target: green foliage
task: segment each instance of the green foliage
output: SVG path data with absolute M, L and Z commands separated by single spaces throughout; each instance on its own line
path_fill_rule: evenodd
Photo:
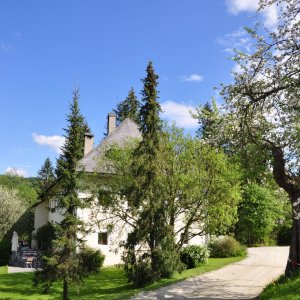
M 117 124 L 118 124 L 122 123 L 127 117 L 133 121 L 138 125 L 140 124 L 140 119 L 139 114 L 140 104 L 136 96 L 133 88 L 131 88 L 126 99 L 118 104 L 116 109 L 113 110 L 116 115 Z
M 249 245 L 253 245 L 263 243 L 269 237 L 275 226 L 276 216 L 275 212 L 276 204 L 276 199 L 274 194 L 268 189 L 263 187 L 256 184 L 250 184 L 244 188 L 244 196 L 243 200 L 240 205 L 239 210 L 239 221 L 237 225 L 237 235 L 240 241 Z
M 50 250 L 52 246 L 52 241 L 55 237 L 55 232 L 54 228 L 51 223 L 48 222 L 47 224 L 39 228 L 36 233 L 36 239 L 38 244 L 38 248 L 42 250 Z
M 150 257 L 146 254 L 133 261 L 133 253 L 131 252 L 127 252 L 129 253 L 124 253 L 124 261 L 125 265 L 124 268 L 125 274 L 129 282 L 133 282 L 134 287 L 142 287 L 155 281 L 155 278 L 153 274 L 153 270 L 152 270 Z
M 49 158 L 46 158 L 45 162 L 43 164 L 37 174 L 38 175 L 37 177 L 40 181 L 41 188 L 42 190 L 46 188 L 52 183 L 54 182 L 55 178 L 54 169 L 52 164 Z
M 59 185 L 60 189 L 57 196 L 59 202 L 59 206 L 64 209 L 62 222 L 54 225 L 55 234 L 55 238 L 52 243 L 52 249 L 43 258 L 42 268 L 35 273 L 34 283 L 37 285 L 41 283 L 45 291 L 48 291 L 54 282 L 61 280 L 63 283 L 63 300 L 69 299 L 69 285 L 72 283 L 81 284 L 88 271 L 82 264 L 82 260 L 77 250 L 84 247 L 84 242 L 83 238 L 79 238 L 79 235 L 84 236 L 85 231 L 83 222 L 77 217 L 76 210 L 85 208 L 89 205 L 88 201 L 79 198 L 78 193 L 80 186 L 79 184 L 82 173 L 77 162 L 83 157 L 84 139 L 84 134 L 87 129 L 86 123 L 80 112 L 78 103 L 79 95 L 79 90 L 74 90 L 72 102 L 70 105 L 70 112 L 67 116 L 67 127 L 65 131 L 66 142 L 62 148 L 62 153 L 58 161 L 58 172 L 60 175 Z
M 10 240 L 6 239 L 2 239 L 0 242 L 0 266 L 3 266 L 8 265 L 9 260 L 11 255 L 11 244 Z
M 215 149 L 203 141 L 183 135 L 183 131 L 175 127 L 165 129 L 159 117 L 160 107 L 157 101 L 157 76 L 154 72 L 152 64 L 147 66 L 147 76 L 144 80 L 143 100 L 144 104 L 141 109 L 142 130 L 143 141 L 134 141 L 121 148 L 111 147 L 107 152 L 100 164 L 104 164 L 115 171 L 116 175 L 101 183 L 102 188 L 98 189 L 99 202 L 109 212 L 120 218 L 132 227 L 132 231 L 125 244 L 125 270 L 130 281 L 136 278 L 144 282 L 170 276 L 174 270 L 182 268 L 178 255 L 184 240 L 210 232 L 217 233 L 227 233 L 237 220 L 237 206 L 240 199 L 239 172 L 238 166 L 230 161 L 223 151 Z M 175 224 L 179 219 L 182 224 L 181 232 L 175 232 Z M 182 236 L 175 246 L 175 234 Z M 141 271 L 145 271 L 145 278 L 140 278 Z M 149 267 L 152 275 L 148 276 Z
M 217 132 L 218 128 L 219 128 L 222 121 L 221 115 L 217 107 L 216 102 L 214 98 L 212 98 L 212 105 L 208 102 L 203 105 L 204 106 L 199 105 L 196 109 L 196 113 L 193 114 L 193 118 L 197 119 L 200 126 L 196 133 L 198 138 L 208 141 L 211 145 L 218 146 L 222 144 L 218 142 L 216 145 L 213 141 L 213 139 Z
M 169 278 L 177 268 L 179 261 L 179 257 L 176 251 L 174 233 L 169 226 L 167 219 L 167 214 L 165 193 L 160 180 L 162 176 L 159 157 L 159 153 L 161 145 L 160 138 L 162 131 L 162 123 L 159 116 L 161 109 L 158 99 L 157 82 L 158 77 L 155 73 L 152 63 L 150 61 L 146 69 L 147 75 L 142 81 L 144 85 L 142 92 L 143 102 L 140 112 L 142 140 L 133 152 L 133 158 L 131 166 L 132 176 L 131 185 L 127 196 L 129 201 L 135 209 L 140 209 L 140 213 L 132 231 L 125 245 L 126 251 L 124 257 L 126 273 L 128 277 L 136 286 L 143 285 L 162 278 Z M 144 245 L 145 253 L 139 254 L 136 250 Z
M 35 178 L 26 178 L 15 175 L 0 175 L 0 186 L 3 186 L 10 189 L 14 189 L 18 191 L 18 195 L 22 200 L 23 198 L 23 203 L 26 208 L 28 208 L 35 204 L 38 200 L 39 186 L 38 180 Z
M 247 252 L 246 247 L 242 245 L 232 237 L 231 236 L 227 236 L 222 238 L 212 240 L 209 244 L 210 254 L 211 257 L 216 257 L 221 258 L 230 257 L 245 256 Z
M 95 250 L 91 248 L 87 247 L 84 247 L 81 251 L 79 255 L 80 256 L 81 264 L 84 270 L 84 272 L 88 275 L 93 273 L 97 273 L 100 271 L 100 267 L 102 267 L 105 259 L 105 256 L 99 250 Z
M 185 264 L 188 269 L 198 267 L 200 264 L 207 263 L 207 262 L 209 255 L 209 251 L 206 246 L 194 245 L 190 245 L 188 246 L 183 248 L 180 253 L 180 260 Z

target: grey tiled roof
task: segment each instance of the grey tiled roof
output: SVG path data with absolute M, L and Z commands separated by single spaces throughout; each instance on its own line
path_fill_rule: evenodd
M 103 166 L 102 169 L 99 165 L 99 161 L 104 154 L 107 147 L 114 145 L 122 146 L 127 141 L 131 139 L 141 139 L 141 134 L 138 127 L 136 123 L 131 120 L 127 118 L 106 137 L 102 140 L 100 144 L 79 161 L 80 166 L 84 171 L 89 173 L 94 172 L 105 173 L 109 172 Z

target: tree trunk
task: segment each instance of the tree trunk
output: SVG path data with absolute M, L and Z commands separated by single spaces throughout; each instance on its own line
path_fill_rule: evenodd
M 290 275 L 293 272 L 300 269 L 300 197 L 295 199 L 291 199 L 293 212 L 293 220 L 291 237 L 291 241 L 289 255 L 285 272 L 286 275 Z
M 68 294 L 68 283 L 66 279 L 64 279 L 63 284 L 63 300 L 67 300 L 69 299 Z
M 299 176 L 291 176 L 286 170 L 286 161 L 284 157 L 284 153 L 282 148 L 278 147 L 272 147 L 273 165 L 273 175 L 275 180 L 279 186 L 285 190 L 288 194 L 291 202 L 292 208 L 293 214 L 292 212 L 293 219 L 292 232 L 290 249 L 285 272 L 287 276 L 293 272 L 300 269 L 300 199 Z

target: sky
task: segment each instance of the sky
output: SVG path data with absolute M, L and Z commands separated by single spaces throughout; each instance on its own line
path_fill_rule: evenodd
M 257 15 L 257 0 L 108 0 L 63 0 L 42 1 L 38 0 L 5 0 L 0 3 L 0 173 L 14 172 L 22 176 L 35 176 L 47 157 L 51 159 L 54 165 L 64 139 L 63 130 L 66 125 L 66 117 L 74 88 L 80 87 L 80 108 L 95 136 L 96 145 L 103 138 L 107 114 L 113 110 L 119 102 L 125 99 L 132 86 L 139 98 L 147 64 L 151 60 L 159 77 L 159 101 L 163 109 L 162 118 L 169 122 L 175 121 L 178 126 L 184 128 L 187 133 L 194 134 L 198 127 L 197 121 L 191 118 L 189 111 L 194 111 L 196 106 L 202 105 L 214 96 L 219 104 L 223 102 L 217 91 L 221 83 L 230 83 L 232 79 L 231 71 L 240 71 L 231 59 L 233 47 L 246 51 L 252 44 L 242 27 L 246 26 L 253 27 L 258 20 L 268 28 L 272 28 L 276 22 L 277 10 L 272 7 Z

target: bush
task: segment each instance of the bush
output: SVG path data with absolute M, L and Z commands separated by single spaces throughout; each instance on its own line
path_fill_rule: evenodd
M 81 264 L 84 268 L 84 272 L 88 274 L 93 273 L 98 273 L 103 265 L 105 257 L 99 250 L 95 250 L 91 248 L 87 247 L 86 247 L 81 250 L 80 255 Z
M 0 241 L 0 266 L 4 266 L 8 264 L 11 254 L 11 242 L 9 240 L 5 239 L 4 239 Z
M 245 256 L 247 252 L 246 247 L 242 245 L 232 237 L 228 236 L 223 238 L 219 239 L 212 240 L 209 244 L 210 253 L 211 257 L 222 258 L 230 257 Z
M 152 271 L 150 259 L 149 260 L 145 259 L 140 259 L 133 265 L 132 266 L 131 273 L 129 278 L 133 283 L 135 287 L 142 287 L 146 285 L 155 281 L 155 279 L 154 275 Z
M 200 265 L 201 264 L 206 263 L 209 256 L 209 251 L 206 246 L 192 245 L 191 245 L 182 249 L 180 253 L 180 258 L 181 262 L 185 264 L 188 270 L 189 269 L 194 268 Z

